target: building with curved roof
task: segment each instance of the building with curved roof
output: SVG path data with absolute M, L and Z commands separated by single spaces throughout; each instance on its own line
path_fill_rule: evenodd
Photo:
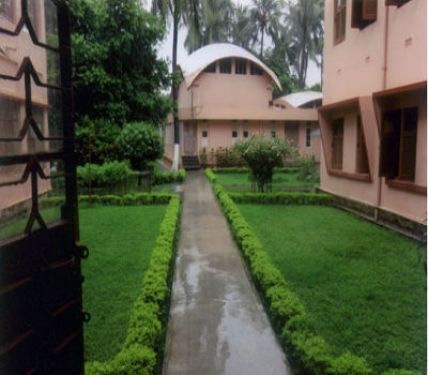
M 272 96 L 274 88 L 281 89 L 280 81 L 274 72 L 254 55 L 241 47 L 226 43 L 217 43 L 200 48 L 179 63 L 182 79 L 179 89 L 179 104 L 178 109 L 180 125 L 180 155 L 184 157 L 206 155 L 214 155 L 218 149 L 230 148 L 237 141 L 256 134 L 274 137 L 286 138 L 300 150 L 302 154 L 313 154 L 319 157 L 319 136 L 311 137 L 313 130 L 318 129 L 318 115 L 315 108 L 284 107 L 276 106 Z M 172 118 L 165 130 L 165 158 L 171 161 L 173 154 L 174 142 Z M 208 163 L 214 165 L 217 161 L 211 158 Z

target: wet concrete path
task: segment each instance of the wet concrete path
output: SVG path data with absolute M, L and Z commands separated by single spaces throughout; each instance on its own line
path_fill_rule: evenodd
M 189 172 L 184 187 L 181 235 L 178 247 L 163 371 L 163 375 L 176 374 L 207 375 L 211 374 L 256 375 L 290 375 L 283 353 L 275 337 L 266 315 L 246 272 L 242 259 L 230 233 L 225 219 L 216 201 L 210 185 L 202 172 Z

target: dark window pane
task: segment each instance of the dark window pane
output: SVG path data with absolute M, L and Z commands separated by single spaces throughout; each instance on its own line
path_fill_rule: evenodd
M 229 59 L 222 59 L 224 60 L 220 60 L 220 73 L 227 74 L 231 74 L 231 60 Z
M 247 61 L 244 59 L 236 59 L 235 62 L 235 73 L 238 74 L 245 75 L 247 71 L 246 66 L 247 68 Z

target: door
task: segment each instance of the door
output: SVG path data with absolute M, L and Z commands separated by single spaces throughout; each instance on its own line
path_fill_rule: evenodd
M 191 122 L 185 122 L 183 127 L 184 139 L 184 155 L 196 155 L 197 148 L 196 143 L 197 138 L 196 135 L 197 135 L 196 124 Z
M 82 312 L 81 259 L 87 256 L 87 250 L 78 243 L 79 237 L 76 174 L 74 158 L 74 132 L 72 106 L 69 13 L 66 1 L 40 0 L 12 1 L 0 8 L 0 40 L 4 45 L 15 46 L 12 55 L 2 50 L 3 57 L 0 61 L 0 91 L 8 89 L 18 101 L 0 99 L 1 103 L 0 120 L 0 249 L 0 374 L 83 374 L 83 321 L 89 316 Z M 40 194 L 51 193 L 60 185 L 65 187 L 54 192 L 63 206 L 44 207 Z M 25 216 L 16 217 L 19 212 Z M 9 112 L 16 111 L 16 116 Z
M 296 122 L 290 122 L 285 125 L 285 135 L 286 139 L 290 145 L 295 147 L 296 149 L 299 145 L 299 124 Z

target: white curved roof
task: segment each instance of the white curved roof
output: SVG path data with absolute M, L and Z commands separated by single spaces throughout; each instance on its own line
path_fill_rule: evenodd
M 277 86 L 281 89 L 281 85 L 275 73 L 265 65 L 265 64 L 252 54 L 246 50 L 238 46 L 228 43 L 215 43 L 203 47 L 195 51 L 190 55 L 188 56 L 179 64 L 183 74 L 187 87 L 190 87 L 193 82 L 202 71 L 210 64 L 220 59 L 227 58 L 243 58 L 251 61 L 259 66 L 270 76 Z
M 323 97 L 322 93 L 321 92 L 311 91 L 304 91 L 302 92 L 298 92 L 286 95 L 279 98 L 278 99 L 285 101 L 293 107 L 297 108 L 308 103 L 313 101 L 322 99 Z

